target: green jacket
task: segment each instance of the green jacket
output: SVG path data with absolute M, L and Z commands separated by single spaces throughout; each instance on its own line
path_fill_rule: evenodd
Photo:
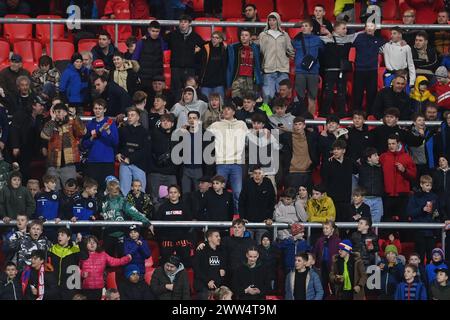
M 12 169 L 12 168 L 11 164 L 10 164 L 4 160 L 0 160 L 0 190 L 8 184 L 9 176 Z
M 150 221 L 141 213 L 133 206 L 127 202 L 123 196 L 118 196 L 113 198 L 109 197 L 102 203 L 101 215 L 105 221 L 123 221 L 127 220 L 138 221 L 148 224 Z M 114 237 L 119 237 L 123 236 L 124 232 L 119 228 L 107 228 L 107 235 Z M 126 220 L 125 216 L 128 218 Z
M 67 278 L 74 273 L 69 268 L 71 265 L 73 269 L 74 268 L 79 265 L 80 255 L 80 250 L 78 245 L 70 245 L 66 247 L 63 247 L 58 244 L 54 244 L 49 250 L 49 260 L 54 270 L 54 275 L 57 277 L 58 285 L 67 288 Z
M 31 193 L 25 187 L 21 186 L 15 190 L 9 185 L 0 190 L 0 218 L 7 217 L 15 219 L 18 213 L 25 213 L 30 219 L 34 212 L 36 205 Z

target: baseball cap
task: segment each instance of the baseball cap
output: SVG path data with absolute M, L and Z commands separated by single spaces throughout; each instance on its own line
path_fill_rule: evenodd
M 18 54 L 14 54 L 16 53 L 12 54 L 11 58 L 10 59 L 11 62 L 15 62 L 18 63 L 22 62 L 22 57 Z
M 105 66 L 104 61 L 100 59 L 96 59 L 92 64 L 93 68 L 104 68 Z

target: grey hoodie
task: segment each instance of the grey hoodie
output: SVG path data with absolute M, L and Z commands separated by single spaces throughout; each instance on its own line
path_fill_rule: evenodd
M 262 68 L 264 73 L 282 72 L 289 73 L 289 58 L 293 58 L 295 54 L 295 51 L 291 43 L 291 40 L 287 32 L 283 31 L 280 26 L 281 22 L 280 16 L 276 11 L 269 14 L 267 20 L 267 24 L 263 32 L 260 33 L 259 38 L 259 42 L 261 53 L 263 57 L 262 62 Z M 269 16 L 274 16 L 277 21 L 277 29 L 282 34 L 276 37 L 271 34 L 269 24 Z
M 185 104 L 182 96 L 180 102 L 176 103 L 171 110 L 171 111 L 177 119 L 177 124 L 176 128 L 178 129 L 187 124 L 188 114 L 191 111 L 196 111 L 200 113 L 200 119 L 208 108 L 207 103 L 203 101 L 198 99 L 196 91 L 192 86 L 188 86 L 184 89 L 189 88 L 193 90 L 193 100 L 189 104 Z
M 307 222 L 308 218 L 307 214 L 305 211 L 303 204 L 298 198 L 293 205 L 285 206 L 281 200 L 276 204 L 273 219 L 277 222 L 286 223 L 290 224 L 300 222 Z M 283 240 L 289 238 L 291 235 L 289 229 L 278 230 L 278 239 Z
M 183 269 L 184 271 L 184 266 L 181 262 L 179 266 L 177 269 L 174 273 L 170 274 L 166 272 L 167 277 L 170 279 L 171 283 L 173 283 L 175 278 L 177 274 L 178 273 L 182 271 Z
M 290 113 L 286 113 L 285 115 L 281 116 L 281 117 L 276 114 L 273 114 L 273 115 L 269 117 L 269 119 L 274 128 L 277 128 L 279 123 L 282 123 L 285 129 L 287 129 L 291 131 L 293 130 L 293 122 L 295 117 Z

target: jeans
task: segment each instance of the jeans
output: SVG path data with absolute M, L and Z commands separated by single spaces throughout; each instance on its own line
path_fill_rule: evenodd
M 216 87 L 201 87 L 201 93 L 205 95 L 208 99 L 209 101 L 209 96 L 211 93 L 215 93 L 219 94 L 224 100 L 225 90 L 223 86 L 218 86 Z
M 263 89 L 262 87 L 264 103 L 267 103 L 274 97 L 279 88 L 279 82 L 285 79 L 289 79 L 288 73 L 280 72 L 275 72 L 271 73 L 265 73 L 263 76 Z
M 146 190 L 146 175 L 144 171 L 136 166 L 132 164 L 128 164 L 120 163 L 119 173 L 120 187 L 123 194 L 125 196 L 130 192 L 131 186 L 133 180 L 139 180 L 142 186 L 142 190 Z
M 239 164 L 222 164 L 217 166 L 217 175 L 220 175 L 224 177 L 226 181 L 229 181 L 232 189 L 233 194 L 233 198 L 235 209 L 235 213 L 238 213 L 238 208 L 239 196 L 242 189 L 242 166 Z
M 182 183 L 182 190 L 183 194 L 185 193 L 192 192 L 196 190 L 198 190 L 198 186 L 199 180 L 202 177 L 203 173 L 202 168 L 192 168 L 185 167 L 183 168 Z
M 367 196 L 364 200 L 364 204 L 365 202 L 370 208 L 370 210 L 372 218 L 372 223 L 376 223 L 380 222 L 383 215 L 383 202 L 381 197 L 373 197 L 367 198 Z

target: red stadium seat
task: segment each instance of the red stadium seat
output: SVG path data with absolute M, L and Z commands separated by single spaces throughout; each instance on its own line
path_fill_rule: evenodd
M 192 1 L 193 7 L 194 12 L 203 12 L 204 10 L 204 0 L 194 0 Z
M 399 9 L 398 0 L 389 0 L 391 1 L 386 1 L 382 2 L 382 15 L 384 19 L 391 20 L 398 19 L 399 17 Z
M 334 12 L 334 0 L 306 0 L 307 12 L 308 15 L 313 15 L 315 5 L 320 4 L 321 4 L 325 7 L 326 15 L 326 19 L 331 21 L 335 21 Z
M 146 267 L 145 278 L 145 282 L 150 285 L 151 279 L 153 274 L 155 270 L 155 268 L 151 267 L 153 268 L 149 268 L 147 269 Z
M 42 54 L 42 47 L 41 43 L 36 40 L 25 40 L 21 41 L 14 42 L 13 48 L 13 52 L 20 55 L 22 57 L 23 63 L 25 69 L 33 71 L 38 65 L 38 61 Z
M 17 41 L 29 39 L 32 39 L 32 24 L 4 24 L 4 37 L 11 43 L 13 43 Z M 23 19 L 30 18 L 29 16 L 25 15 L 21 15 L 17 14 L 17 15 L 12 14 L 10 15 L 6 15 L 5 18 L 10 18 Z
M 78 43 L 78 52 L 87 51 L 91 51 L 94 46 L 97 45 L 98 41 L 97 39 L 80 39 Z
M 222 15 L 223 19 L 233 18 L 237 18 L 242 16 L 242 0 L 227 0 L 222 2 Z
M 196 26 L 195 28 L 194 26 L 194 31 L 200 35 L 203 39 L 203 40 L 208 41 L 211 39 L 212 28 L 210 26 L 204 27 Z M 203 17 L 198 17 L 200 18 L 196 18 L 195 21 L 213 21 L 218 22 L 221 20 L 217 18 Z M 222 31 L 222 27 L 219 27 L 215 26 L 214 29 L 214 31 Z
M 119 41 L 121 42 L 118 42 L 118 50 L 123 53 L 126 53 L 128 48 L 126 44 L 127 43 L 123 41 Z
M 282 21 L 287 21 L 293 19 L 302 19 L 304 18 L 305 10 L 304 11 L 305 7 L 304 1 L 292 0 L 276 0 L 276 5 L 277 11 L 281 16 Z
M 170 65 L 171 54 L 171 50 L 165 50 L 164 53 L 163 64 L 166 65 Z
M 356 51 L 355 47 L 352 47 L 349 52 L 349 56 L 348 60 L 354 63 L 356 58 Z
M 0 69 L 3 69 L 9 65 L 10 46 L 10 45 L 7 41 L 1 40 L 0 41 Z
M 150 241 L 152 240 L 148 241 L 147 240 L 148 245 L 151 250 L 152 256 L 153 267 L 155 267 L 158 265 L 160 253 L 159 246 L 157 242 L 155 241 Z
M 302 28 L 287 28 L 288 35 L 289 35 L 292 40 L 298 33 L 302 31 Z M 303 20 L 301 19 L 291 19 L 287 22 L 291 22 L 295 23 L 300 22 Z
M 239 41 L 238 28 L 239 27 L 225 27 L 225 35 L 227 44 L 231 44 Z M 242 21 L 245 19 L 241 18 L 229 18 L 225 20 L 228 21 Z
M 50 24 L 36 24 L 36 38 L 43 44 L 50 42 Z M 66 37 L 65 36 L 64 24 L 53 24 L 53 40 L 62 40 Z M 61 19 L 61 16 L 55 15 L 40 15 L 35 18 L 39 19 Z
M 257 7 L 258 15 L 261 20 L 261 21 L 265 21 L 270 13 L 274 11 L 274 5 L 273 0 L 248 0 L 244 2 L 247 4 L 253 4 Z M 285 1 L 287 0 L 282 0 Z
M 53 55 L 52 57 L 53 61 L 66 60 L 71 60 L 71 58 L 74 52 L 75 52 L 73 43 L 72 43 L 68 41 L 54 41 L 53 44 Z M 50 55 L 50 43 L 46 43 L 46 50 L 48 55 Z

